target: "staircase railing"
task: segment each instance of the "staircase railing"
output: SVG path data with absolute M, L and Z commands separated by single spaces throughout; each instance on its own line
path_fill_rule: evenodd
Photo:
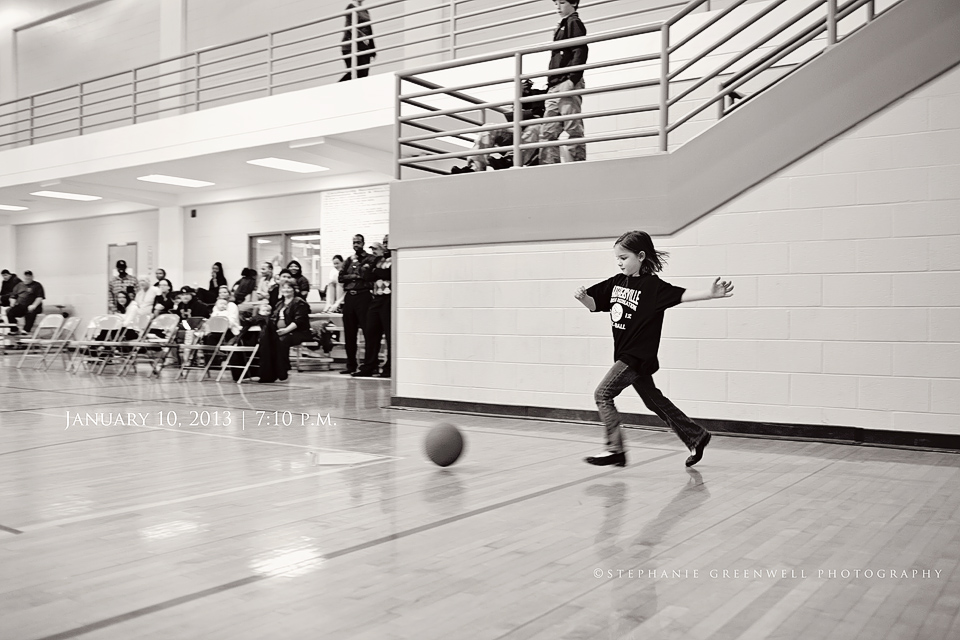
M 545 30 L 542 19 L 555 14 L 543 0 L 512 0 L 492 4 L 481 0 L 422 0 L 412 9 L 405 0 L 382 0 L 365 3 L 361 9 L 368 11 L 376 48 L 362 51 L 357 44 L 367 39 L 358 32 L 357 7 L 297 26 L 187 53 L 146 65 L 0 103 L 0 150 L 99 131 L 250 99 L 331 83 L 347 75 L 346 61 L 355 72 L 393 72 L 410 66 L 542 41 Z M 631 8 L 623 11 L 620 0 L 595 0 L 589 4 L 602 24 L 616 24 L 652 12 L 671 12 L 684 3 L 673 0 L 647 0 L 631 3 Z M 361 64 L 360 55 L 376 54 L 374 60 Z
M 747 5 L 748 0 L 736 0 L 717 12 L 693 13 L 707 6 L 707 0 L 693 0 L 666 21 L 563 41 L 563 48 L 593 44 L 589 64 L 548 72 L 544 54 L 558 47 L 551 43 L 431 65 L 397 73 L 397 178 L 404 177 L 404 167 L 441 175 L 450 173 L 457 160 L 512 153 L 511 166 L 521 166 L 522 151 L 584 143 L 609 158 L 670 151 L 752 99 L 812 59 L 866 25 L 901 0 L 775 0 Z M 590 121 L 596 132 L 577 139 L 524 142 L 521 135 L 527 128 L 572 119 L 569 115 L 522 119 L 523 107 L 543 100 L 544 95 L 523 95 L 523 82 L 577 70 L 586 72 L 588 88 L 549 94 L 551 98 L 584 95 L 583 111 L 574 118 Z M 479 135 L 508 129 L 513 141 L 490 146 L 491 135 L 480 144 Z

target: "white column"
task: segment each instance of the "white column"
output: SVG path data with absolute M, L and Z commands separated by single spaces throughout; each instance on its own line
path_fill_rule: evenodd
M 184 213 L 181 207 L 165 207 L 158 210 L 158 245 L 154 261 L 154 268 L 164 268 L 168 277 L 177 289 L 184 284 Z
M 17 77 L 16 58 L 15 39 L 14 32 L 9 25 L 0 25 L 0 102 L 6 102 L 17 98 Z
M 186 52 L 186 0 L 161 0 L 160 7 L 160 29 L 159 56 L 161 60 L 178 56 Z M 171 109 L 161 113 L 159 117 L 167 117 L 179 115 L 183 110 L 170 108 L 177 106 L 184 105 L 189 102 L 186 97 L 182 96 L 160 101 L 159 109 Z M 161 90 L 160 95 L 161 99 L 164 95 L 177 95 L 192 87 L 192 83 L 189 87 L 182 85 L 174 86 Z M 185 73 L 168 75 L 162 78 L 162 84 L 168 84 L 176 80 L 182 81 L 191 76 Z M 177 70 L 184 68 L 185 63 L 181 61 L 164 65 L 161 71 L 165 72 Z

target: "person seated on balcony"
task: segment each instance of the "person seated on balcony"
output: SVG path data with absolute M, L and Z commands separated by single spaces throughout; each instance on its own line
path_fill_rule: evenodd
M 0 287 L 0 307 L 8 307 L 12 306 L 11 298 L 13 290 L 17 284 L 21 283 L 21 279 L 15 274 L 4 268 L 0 274 L 2 277 L 2 287 Z
M 287 267 L 294 280 L 295 291 L 297 296 L 305 300 L 308 296 L 310 289 L 310 284 L 308 279 L 302 275 L 302 268 L 300 263 L 296 260 L 292 260 L 288 263 Z
M 341 82 L 353 79 L 352 69 L 353 63 L 353 38 L 357 38 L 357 68 L 356 77 L 360 78 L 367 77 L 369 73 L 369 65 L 376 56 L 376 52 L 372 52 L 375 46 L 369 11 L 362 7 L 363 0 L 354 0 L 347 5 L 345 31 L 344 29 L 341 48 L 347 72 L 340 80 Z M 353 18 L 356 14 L 356 34 L 353 28 Z M 372 53 L 363 53 L 368 51 Z
M 587 36 L 585 27 L 578 15 L 577 10 L 580 0 L 554 0 L 561 19 L 554 33 L 554 42 Z M 566 131 L 570 139 L 582 138 L 584 134 L 583 121 L 577 117 L 566 120 L 544 123 L 540 129 L 540 142 L 549 142 L 557 140 L 562 132 Z M 554 49 L 549 64 L 549 70 L 558 69 L 586 64 L 588 55 L 588 45 L 582 45 L 573 47 Z M 545 117 L 570 116 L 580 114 L 582 109 L 582 95 L 577 95 L 559 98 L 548 98 L 546 102 Z M 548 94 L 584 89 L 583 70 L 569 73 L 547 76 Z M 553 146 L 540 149 L 540 164 L 560 163 L 559 147 Z M 582 143 L 567 145 L 571 161 L 586 161 L 586 146 Z
M 465 167 L 455 167 L 450 171 L 454 174 L 485 171 L 488 165 L 498 169 L 513 167 L 513 152 L 501 152 L 497 155 L 489 154 L 471 156 Z M 472 149 L 477 150 L 513 145 L 513 111 L 508 111 L 504 113 L 509 126 L 479 134 Z M 545 110 L 544 101 L 537 101 L 523 104 L 521 120 L 527 120 L 543 118 Z M 521 128 L 521 144 L 538 142 L 540 136 L 540 124 L 531 124 Z M 521 149 L 521 166 L 533 166 L 539 164 L 539 149 Z M 523 80 L 522 97 L 547 94 L 546 90 L 534 89 L 532 80 Z
M 272 309 L 261 330 L 259 356 L 259 383 L 266 383 L 286 380 L 290 367 L 289 351 L 291 347 L 310 339 L 309 305 L 302 299 L 296 296 L 294 286 L 289 282 L 283 281 L 278 288 L 280 296 L 276 306 Z
M 31 333 L 36 318 L 43 310 L 42 305 L 45 295 L 43 287 L 40 283 L 34 280 L 32 271 L 26 270 L 22 281 L 13 288 L 10 295 L 11 306 L 6 311 L 7 323 L 16 324 L 16 318 L 24 317 L 24 332 Z M 11 333 L 16 333 L 18 329 L 12 329 Z

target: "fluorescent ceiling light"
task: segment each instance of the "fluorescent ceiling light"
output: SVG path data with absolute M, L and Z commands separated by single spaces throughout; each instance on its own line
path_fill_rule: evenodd
M 282 170 L 300 173 L 311 173 L 329 170 L 329 168 L 318 165 L 277 158 L 271 157 L 246 161 L 250 164 Z
M 260 244 L 266 244 L 271 243 L 271 240 L 263 239 L 257 239 L 257 243 Z
M 291 236 L 290 240 L 302 240 L 300 241 L 309 240 L 320 240 L 322 236 L 318 235 L 301 235 L 299 236 Z
M 101 197 L 88 195 L 53 191 L 37 191 L 30 194 L 36 196 L 61 199 L 83 201 L 93 201 L 102 199 Z
M 21 211 L 28 210 L 28 207 L 9 205 L 0 205 L 0 210 L 9 211 Z
M 444 136 L 437 138 L 437 140 L 451 144 L 468 148 L 472 148 L 474 145 L 474 141 L 464 140 L 460 138 L 452 136 Z
M 136 178 L 141 181 L 195 188 L 210 186 L 214 185 L 215 183 L 204 181 L 157 174 L 148 175 Z

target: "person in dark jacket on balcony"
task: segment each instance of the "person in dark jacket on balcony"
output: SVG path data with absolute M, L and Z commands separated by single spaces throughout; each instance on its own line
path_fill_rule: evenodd
M 371 51 L 375 48 L 369 11 L 362 7 L 363 0 L 354 0 L 347 5 L 346 23 L 342 39 L 343 43 L 341 49 L 348 72 L 340 80 L 341 82 L 353 79 L 353 39 L 357 37 L 357 66 L 356 77 L 360 78 L 367 77 L 369 73 L 369 65 L 377 54 Z M 356 15 L 356 29 L 353 28 L 353 19 Z
M 582 97 L 578 95 L 558 98 L 549 98 L 550 94 L 584 89 L 583 70 L 568 73 L 551 75 L 547 77 L 548 90 L 544 117 L 569 116 L 581 113 Z M 580 0 L 553 0 L 561 17 L 560 21 L 554 32 L 554 42 L 586 36 L 587 32 L 576 11 Z M 557 141 L 562 131 L 566 131 L 571 139 L 582 138 L 584 134 L 582 118 L 545 123 L 540 126 L 540 142 Z M 582 65 L 587 62 L 588 52 L 587 44 L 553 50 L 549 66 L 550 70 Z M 559 146 L 540 148 L 540 164 L 551 164 L 560 162 Z M 582 161 L 586 159 L 586 148 L 583 143 L 568 145 L 569 155 L 573 161 Z

